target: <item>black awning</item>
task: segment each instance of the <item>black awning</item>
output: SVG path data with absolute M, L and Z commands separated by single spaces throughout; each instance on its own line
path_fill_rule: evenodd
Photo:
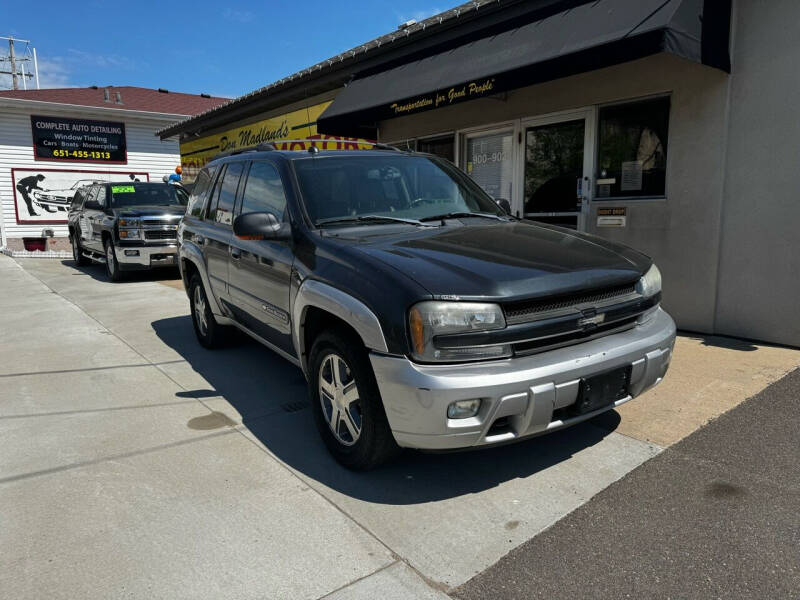
M 419 112 L 633 60 L 657 53 L 665 52 L 727 71 L 730 67 L 728 49 L 731 0 L 595 0 L 498 34 L 471 42 L 456 48 L 353 81 L 345 87 L 318 120 L 318 130 L 324 134 L 357 136 L 367 130 L 374 130 L 377 121 Z

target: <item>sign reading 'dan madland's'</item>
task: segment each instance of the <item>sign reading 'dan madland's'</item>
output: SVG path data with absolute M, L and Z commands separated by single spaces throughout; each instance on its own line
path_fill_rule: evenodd
M 125 125 L 121 122 L 113 122 L 32 115 L 31 120 L 35 160 L 116 164 L 127 164 Z
M 482 97 L 502 91 L 496 88 L 497 78 L 488 78 L 484 80 L 465 83 L 408 100 L 393 103 L 388 107 L 396 117 L 428 109 L 451 105 L 459 102 Z

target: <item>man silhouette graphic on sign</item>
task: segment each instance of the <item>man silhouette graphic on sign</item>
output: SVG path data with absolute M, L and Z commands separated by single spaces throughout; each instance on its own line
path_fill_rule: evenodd
M 17 182 L 16 189 L 22 196 L 26 204 L 30 216 L 39 216 L 38 213 L 34 212 L 32 200 L 29 194 L 34 189 L 44 190 L 38 184 L 46 178 L 43 174 L 37 174 L 22 179 Z

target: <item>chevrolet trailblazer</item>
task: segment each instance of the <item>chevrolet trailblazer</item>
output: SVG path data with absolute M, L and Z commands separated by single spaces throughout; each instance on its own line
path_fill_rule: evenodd
M 365 470 L 387 460 L 401 447 L 440 450 L 492 445 L 546 433 L 581 422 L 630 400 L 662 380 L 671 359 L 676 326 L 661 306 L 661 275 L 650 259 L 636 251 L 590 235 L 511 217 L 466 175 L 448 162 L 432 156 L 377 146 L 371 150 L 333 151 L 284 151 L 265 145 L 216 158 L 200 172 L 179 231 L 179 261 L 197 340 L 208 349 L 218 346 L 227 327 L 236 326 L 302 369 L 306 377 L 315 423 L 329 451 L 346 467 Z

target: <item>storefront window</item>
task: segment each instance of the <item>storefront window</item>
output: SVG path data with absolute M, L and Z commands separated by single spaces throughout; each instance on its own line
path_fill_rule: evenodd
M 601 108 L 599 112 L 599 128 L 596 200 L 617 197 L 657 197 L 665 195 L 668 126 L 670 103 L 669 97 Z
M 465 169 L 468 175 L 490 195 L 496 200 L 504 199 L 511 202 L 512 196 L 513 167 L 512 146 L 512 132 L 504 132 L 476 136 L 467 138 L 466 143 L 466 154 Z
M 429 138 L 417 140 L 417 151 L 432 154 L 449 161 L 454 162 L 455 157 L 454 153 L 455 149 L 455 139 L 453 135 L 434 138 Z
M 568 216 L 563 213 L 577 213 L 580 209 L 584 163 L 585 120 L 581 119 L 527 128 L 526 132 L 524 198 L 524 211 L 526 215 L 558 224 L 577 227 L 577 216 Z M 551 213 L 547 217 L 541 213 Z

